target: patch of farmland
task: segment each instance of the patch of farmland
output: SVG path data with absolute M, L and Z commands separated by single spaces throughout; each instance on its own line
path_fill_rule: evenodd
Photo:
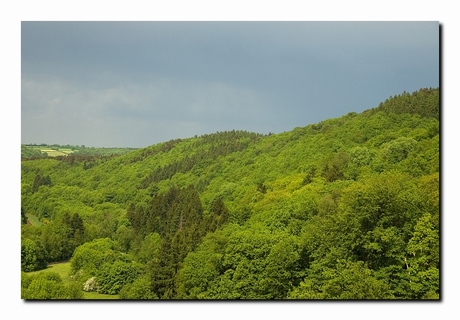
M 57 150 L 49 149 L 41 149 L 42 152 L 47 153 L 47 155 L 51 157 L 61 156 L 65 156 L 68 154 Z
M 61 149 L 61 148 L 57 151 L 59 151 L 66 154 L 71 154 L 75 152 L 71 149 Z

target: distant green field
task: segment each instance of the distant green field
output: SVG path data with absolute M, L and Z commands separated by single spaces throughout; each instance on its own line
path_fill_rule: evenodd
M 64 156 L 74 153 L 75 151 L 70 148 L 49 147 L 43 146 L 24 146 L 25 150 L 30 150 L 29 154 L 31 152 L 38 153 L 36 152 L 47 154 L 49 157 Z
M 72 149 L 68 149 L 61 148 L 57 149 L 61 152 L 69 154 L 69 153 L 73 153 L 74 151 Z
M 45 157 L 49 157 L 66 156 L 72 154 L 92 156 L 106 156 L 119 155 L 127 153 L 139 149 L 135 148 L 100 147 L 100 148 L 80 146 L 76 145 L 65 145 L 51 144 L 53 145 L 42 144 L 38 145 L 34 144 L 29 145 L 25 144 L 21 144 L 21 157 L 26 159 L 28 158 Z
M 46 144 L 38 145 L 29 145 L 21 144 L 21 157 L 24 158 L 42 157 L 46 156 L 50 157 L 63 156 L 74 154 L 96 156 L 104 156 L 119 155 L 127 153 L 137 149 L 138 148 L 130 148 L 128 147 L 124 148 L 100 147 L 100 148 L 80 146 L 62 145 L 44 145 Z
M 50 149 L 41 149 L 41 152 L 47 153 L 47 155 L 51 157 L 62 156 L 67 156 L 65 155 L 69 154 L 61 151 Z
M 61 277 L 64 283 L 67 284 L 71 282 L 70 273 L 71 267 L 70 262 L 65 262 L 61 263 L 50 264 L 47 269 L 31 272 L 26 273 L 32 275 L 44 272 L 54 272 L 58 273 Z M 120 299 L 118 295 L 114 295 L 102 294 L 95 292 L 86 292 L 82 290 L 84 299 L 95 300 Z

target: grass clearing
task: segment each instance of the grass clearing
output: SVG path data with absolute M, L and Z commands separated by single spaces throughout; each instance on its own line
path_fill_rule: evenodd
M 49 264 L 48 268 L 39 271 L 27 272 L 27 274 L 31 275 L 38 274 L 44 272 L 55 272 L 59 274 L 65 284 L 69 284 L 72 280 L 70 277 L 71 266 L 70 262 L 64 262 L 58 263 Z M 119 295 L 102 294 L 95 292 L 86 292 L 82 290 L 83 294 L 83 299 L 96 300 L 106 300 L 119 299 Z
M 83 299 L 90 300 L 114 300 L 119 299 L 119 295 L 114 295 L 102 294 L 95 292 L 84 292 L 83 297 Z
M 38 274 L 44 272 L 55 272 L 59 274 L 64 282 L 65 283 L 69 283 L 71 280 L 69 275 L 71 269 L 70 262 L 62 262 L 64 263 L 59 263 L 49 264 L 47 268 L 45 269 L 26 273 L 31 275 Z
M 38 218 L 38 217 L 30 213 L 29 213 L 27 214 L 26 215 L 26 216 L 28 220 L 32 225 L 37 226 L 41 226 L 43 224 Z

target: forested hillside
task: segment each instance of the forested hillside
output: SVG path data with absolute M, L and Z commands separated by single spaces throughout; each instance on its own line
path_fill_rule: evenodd
M 439 225 L 439 88 L 430 88 L 391 97 L 375 108 L 280 133 L 265 135 L 235 130 L 169 141 L 117 156 L 70 155 L 56 158 L 39 158 L 21 161 L 21 235 L 22 299 L 81 299 L 80 289 L 118 296 L 122 299 L 439 299 L 440 290 Z M 44 269 L 49 262 L 70 261 L 72 284 L 64 285 L 58 274 L 28 275 L 30 271 Z

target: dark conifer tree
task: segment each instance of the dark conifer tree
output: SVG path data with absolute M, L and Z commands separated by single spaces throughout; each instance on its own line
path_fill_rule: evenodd
M 168 233 L 163 239 L 158 259 L 150 264 L 150 268 L 152 283 L 151 287 L 153 292 L 159 297 L 164 299 L 169 297 L 174 289 L 174 279 L 176 272 L 176 268 L 173 249 L 171 236 Z
M 27 218 L 23 207 L 21 205 L 21 222 L 22 224 L 26 224 L 28 223 L 28 219 Z

